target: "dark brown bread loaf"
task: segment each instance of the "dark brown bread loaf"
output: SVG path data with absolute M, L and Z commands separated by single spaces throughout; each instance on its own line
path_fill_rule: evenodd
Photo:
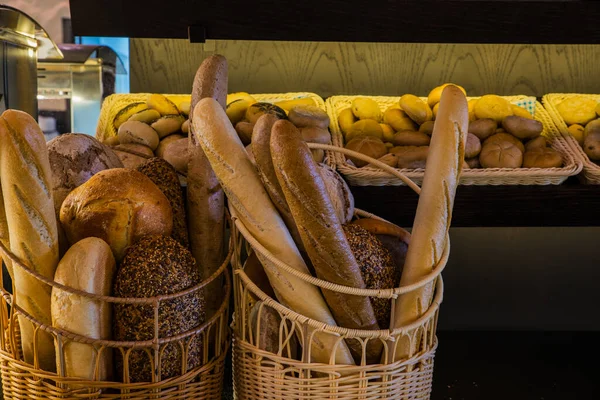
M 115 296 L 124 297 L 146 298 L 156 296 L 177 293 L 200 283 L 200 276 L 191 253 L 172 238 L 167 236 L 154 235 L 142 237 L 135 245 L 128 248 L 116 276 L 114 290 Z M 190 294 L 160 303 L 159 312 L 159 337 L 164 338 L 183 333 L 200 325 L 204 320 L 204 299 L 200 290 Z M 123 341 L 140 341 L 154 339 L 154 313 L 152 305 L 124 304 L 115 304 L 115 339 Z M 131 353 L 129 360 L 129 367 L 131 382 L 148 382 L 152 380 L 151 362 L 148 355 L 143 349 Z M 182 374 L 182 356 L 179 345 L 168 345 L 161 357 L 161 380 Z M 201 341 L 195 336 L 189 347 L 186 370 L 199 366 L 201 362 Z M 117 351 L 117 376 L 123 373 L 123 358 Z
M 173 212 L 173 230 L 171 236 L 186 248 L 189 248 L 189 242 L 184 201 L 181 187 L 178 175 L 175 169 L 166 161 L 157 157 L 155 157 L 146 161 L 136 169 L 145 175 L 156 184 L 169 201 Z
M 399 270 L 394 263 L 390 253 L 384 245 L 377 237 L 358 225 L 354 224 L 348 224 L 343 226 L 344 232 L 354 255 L 359 265 L 366 287 L 370 289 L 390 289 L 398 286 L 400 278 Z M 371 302 L 379 325 L 381 329 L 387 329 L 389 326 L 391 306 L 391 300 L 372 297 Z

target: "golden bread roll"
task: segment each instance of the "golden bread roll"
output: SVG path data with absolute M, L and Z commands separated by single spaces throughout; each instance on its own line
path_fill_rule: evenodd
M 397 146 L 428 146 L 430 142 L 430 136 L 425 133 L 421 132 L 411 131 L 402 131 L 396 133 L 392 139 L 392 143 Z
M 377 159 L 381 162 L 391 167 L 396 167 L 398 163 L 398 155 L 394 153 L 389 153 Z M 373 164 L 369 164 L 366 166 L 362 168 L 374 168 L 378 169 L 379 167 Z
M 60 211 L 60 220 L 69 242 L 73 244 L 86 237 L 99 237 L 109 244 L 117 261 L 122 259 L 126 248 L 145 235 L 170 235 L 173 227 L 173 212 L 168 200 L 158 187 L 145 175 L 137 171 L 123 168 L 100 171 L 86 182 L 71 192 L 64 201 Z
M 480 163 L 483 168 L 521 168 L 523 161 L 523 151 L 512 142 L 510 141 L 499 141 L 492 143 L 485 143 L 482 149 L 479 157 Z
M 351 141 L 346 144 L 345 148 L 361 153 L 373 158 L 377 159 L 385 155 L 388 151 L 384 143 L 379 139 L 369 136 L 362 136 L 351 140 Z M 368 162 L 359 159 L 351 156 L 347 156 L 356 167 L 360 168 L 368 164 Z
M 523 168 L 557 168 L 562 166 L 562 158 L 560 154 L 555 150 L 551 148 L 545 147 L 537 147 L 526 151 L 523 157 Z
M 119 126 L 118 132 L 119 144 L 125 144 L 130 143 L 137 144 L 141 144 L 148 147 L 154 151 L 157 147 L 160 140 L 157 132 L 150 126 L 144 122 L 136 121 L 128 121 Z
M 483 145 L 503 142 L 507 142 L 511 143 L 517 147 L 522 153 L 525 151 L 525 147 L 521 141 L 512 135 L 507 133 L 496 133 L 484 141 Z
M 429 146 L 398 146 L 390 149 L 390 153 L 397 154 L 398 160 L 397 167 L 401 169 L 424 169 L 428 155 L 429 150 Z
M 97 295 L 110 296 L 116 267 L 116 263 L 111 250 L 107 243 L 95 237 L 89 237 L 79 241 L 69 248 L 59 263 L 54 278 L 56 282 L 74 289 Z M 92 339 L 111 340 L 113 327 L 111 303 L 81 296 L 53 287 L 51 294 L 51 306 L 52 326 Z M 63 345 L 64 362 L 63 369 L 65 376 L 81 378 L 87 380 L 111 380 L 113 365 L 113 348 L 106 348 L 100 353 L 93 345 L 66 340 Z M 59 349 L 57 344 L 57 365 L 60 365 Z

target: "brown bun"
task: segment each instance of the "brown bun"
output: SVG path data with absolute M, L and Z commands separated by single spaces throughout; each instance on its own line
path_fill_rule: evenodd
M 468 132 L 473 134 L 479 138 L 482 141 L 486 140 L 489 137 L 495 134 L 498 127 L 496 121 L 490 118 L 486 118 L 480 119 L 474 121 L 469 124 Z
M 176 171 L 183 173 L 187 173 L 189 162 L 189 138 L 183 138 L 173 141 L 172 143 L 168 144 L 164 151 L 163 156 L 164 160 L 166 161 L 174 167 Z
M 330 120 L 326 112 L 320 108 L 315 106 L 302 105 L 293 107 L 289 112 L 288 118 L 297 128 L 312 127 L 316 127 L 327 130 Z
M 587 135 L 584 140 L 583 150 L 590 159 L 596 161 L 600 160 L 600 131 L 596 132 L 592 132 Z
M 543 124 L 539 121 L 529 118 L 512 115 L 514 116 L 509 116 L 503 119 L 502 123 L 502 127 L 509 133 L 521 140 L 529 140 L 540 136 L 543 130 Z
M 354 256 L 360 268 L 361 274 L 365 282 L 366 287 L 370 289 L 390 289 L 396 287 L 400 279 L 400 275 L 394 264 L 390 253 L 377 237 L 360 226 L 355 224 L 348 224 L 343 226 L 344 232 Z M 387 299 L 372 297 L 370 298 L 380 329 L 388 329 L 390 321 L 391 301 Z
M 430 136 L 433 132 L 434 124 L 436 122 L 432 121 L 425 121 L 419 128 L 419 132 L 425 133 L 426 134 Z
M 103 240 L 92 237 L 88 237 L 74 244 L 65 254 L 58 265 L 54 278 L 55 282 L 79 290 L 94 294 L 106 296 L 111 295 L 113 280 L 116 269 L 116 263 L 110 248 Z M 112 340 L 112 304 L 102 301 L 97 301 L 61 290 L 53 286 L 51 294 L 51 304 L 52 326 L 59 328 L 94 339 Z M 112 376 L 113 364 L 112 349 L 106 348 L 98 361 L 98 351 L 91 345 L 71 341 L 64 348 L 65 375 L 69 377 L 77 377 L 88 380 L 109 380 Z M 99 362 L 99 376 L 95 377 L 96 362 Z M 57 348 L 57 354 L 61 351 Z
M 70 243 L 75 243 L 86 237 L 97 237 L 106 241 L 110 246 L 118 262 L 122 259 L 126 248 L 143 236 L 155 234 L 170 236 L 173 226 L 173 213 L 168 200 L 158 187 L 145 175 L 137 171 L 124 168 L 101 171 L 69 194 L 63 203 L 60 212 L 60 221 Z
M 362 136 L 351 140 L 351 141 L 346 144 L 346 148 L 366 155 L 373 158 L 377 159 L 383 156 L 387 153 L 387 148 L 383 142 L 379 139 L 371 136 Z M 347 157 L 354 163 L 354 165 L 359 168 L 368 164 L 367 162 L 350 156 Z
M 523 152 L 511 142 L 507 141 L 500 141 L 496 143 L 485 143 L 479 157 L 482 168 L 521 168 L 523 161 Z
M 73 133 L 58 136 L 47 143 L 49 161 L 52 172 L 52 187 L 55 210 L 58 215 L 63 201 L 71 191 L 88 180 L 96 173 L 105 169 L 118 168 L 123 168 L 123 165 L 111 149 L 103 145 L 90 135 Z
M 474 169 L 481 168 L 481 164 L 480 162 L 479 157 L 474 157 L 476 158 L 466 159 L 465 161 L 470 169 Z
M 481 143 L 478 137 L 471 133 L 468 133 L 465 148 L 465 158 L 473 158 L 478 156 L 481 151 Z
M 300 129 L 301 134 L 304 141 L 310 143 L 331 144 L 331 135 L 327 128 L 316 127 L 312 126 L 313 127 L 304 127 Z M 315 162 L 319 163 L 323 161 L 325 154 L 323 150 L 319 149 L 311 149 Z
M 127 144 L 121 144 L 114 147 L 113 146 L 113 150 L 122 163 L 124 168 L 135 169 L 147 159 L 154 156 L 153 151 L 149 147 L 139 144 L 133 144 L 129 143 Z
M 160 141 L 158 146 L 155 151 L 155 155 L 162 158 L 164 153 L 166 149 L 169 144 L 174 142 L 177 140 L 185 138 L 185 136 L 183 135 L 177 134 L 173 134 L 166 137 Z
M 428 155 L 429 150 L 429 146 L 398 146 L 390 149 L 390 153 L 395 153 L 398 157 L 398 162 L 397 167 L 401 169 L 424 169 Z
M 546 138 L 542 136 L 539 136 L 536 138 L 528 141 L 525 145 L 525 150 L 527 151 L 531 150 L 535 148 L 545 148 L 549 146 L 549 145 Z
M 521 141 L 512 135 L 507 133 L 498 133 L 493 135 L 483 142 L 483 145 L 503 142 L 507 142 L 511 143 L 517 147 L 521 152 L 525 152 L 525 147 Z
M 118 270 L 114 284 L 114 295 L 120 297 L 147 298 L 162 295 L 177 293 L 197 285 L 201 280 L 198 269 L 190 252 L 169 236 L 150 235 L 142 238 L 127 250 Z M 158 333 L 159 339 L 185 333 L 201 325 L 205 317 L 205 303 L 201 290 L 160 303 L 158 310 L 159 326 Z M 115 304 L 114 326 L 115 340 L 124 341 L 136 341 L 151 340 L 155 337 L 154 324 L 154 310 L 152 304 Z M 152 382 L 152 369 L 147 352 L 140 349 L 130 352 L 128 365 L 131 382 Z M 161 379 L 182 375 L 182 354 L 178 344 L 161 348 Z M 202 362 L 202 335 L 193 335 L 186 343 L 188 350 L 187 370 L 200 366 Z M 123 369 L 123 359 L 121 351 L 116 351 L 117 367 L 120 376 Z
M 396 167 L 398 163 L 398 155 L 394 153 L 388 153 L 378 159 L 378 161 L 379 161 L 391 167 Z M 372 168 L 379 169 L 379 167 L 373 164 L 369 164 L 366 166 L 362 168 Z
M 551 148 L 545 147 L 539 147 L 531 149 L 525 152 L 523 159 L 523 168 L 557 168 L 562 166 L 562 158 L 560 154 L 555 150 Z
M 177 172 L 168 162 L 157 157 L 148 160 L 139 166 L 137 170 L 149 178 L 161 191 L 169 201 L 173 214 L 173 230 L 171 236 L 183 246 L 189 249 L 189 241 L 188 232 L 183 194 Z
M 252 134 L 255 124 L 256 123 L 252 123 L 245 121 L 240 121 L 235 125 L 235 129 L 240 139 L 244 145 L 247 145 L 251 143 Z
M 409 131 L 402 131 L 395 134 L 392 140 L 392 143 L 397 146 L 425 146 L 429 145 L 430 141 L 430 136 L 425 133 L 421 132 Z

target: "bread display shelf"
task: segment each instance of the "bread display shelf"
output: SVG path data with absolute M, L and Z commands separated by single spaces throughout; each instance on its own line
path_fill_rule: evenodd
M 575 97 L 583 97 L 588 98 L 600 103 L 600 95 L 596 94 L 577 94 L 554 93 L 544 95 L 542 99 L 543 104 L 548 113 L 551 117 L 558 130 L 565 136 L 571 137 L 564 119 L 560 115 L 557 108 L 558 104 L 567 99 Z M 582 176 L 585 183 L 592 184 L 600 184 L 600 165 L 590 160 L 581 147 L 575 140 L 570 140 L 569 143 L 573 151 L 579 158 L 583 164 L 583 171 Z
M 293 13 L 282 13 L 273 1 L 257 0 L 250 9 L 243 0 L 231 0 L 220 2 L 192 2 L 181 0 L 170 1 L 168 8 L 160 0 L 106 1 L 79 0 L 71 3 L 73 34 L 85 36 L 123 36 L 128 37 L 189 39 L 202 42 L 207 39 L 311 41 L 457 43 L 508 43 L 595 44 L 600 41 L 600 32 L 594 27 L 600 16 L 600 7 L 593 1 L 554 0 L 546 1 L 515 0 L 509 1 L 467 1 L 463 0 L 439 1 L 397 1 L 376 0 L 368 3 L 368 7 L 363 4 L 314 0 L 295 3 Z M 557 30 L 555 26 L 576 26 L 577 28 L 564 31 Z M 411 16 L 402 20 L 402 29 L 398 29 L 398 16 Z
M 523 96 L 505 96 L 504 98 L 511 102 L 527 109 L 533 114 L 535 119 L 542 122 L 544 129 L 542 133 L 551 143 L 552 147 L 560 153 L 563 159 L 563 166 L 559 168 L 490 168 L 464 169 L 461 174 L 460 185 L 556 185 L 562 183 L 570 176 L 577 175 L 581 170 L 582 164 L 569 143 L 574 139 L 562 135 L 556 128 L 541 104 L 531 97 Z M 402 181 L 386 172 L 373 168 L 357 168 L 347 163 L 343 154 L 337 153 L 333 157 L 336 169 L 353 185 L 360 186 L 372 186 L 403 185 Z M 326 103 L 331 122 L 330 127 L 334 146 L 344 147 L 344 141 L 342 132 L 338 122 L 338 116 L 341 111 L 351 106 L 353 99 L 360 97 L 367 97 L 377 101 L 383 113 L 389 106 L 398 103 L 399 97 L 375 96 L 332 96 L 327 99 Z M 422 181 L 424 174 L 424 169 L 401 169 L 404 174 L 418 183 Z M 420 98 L 426 102 L 428 98 Z

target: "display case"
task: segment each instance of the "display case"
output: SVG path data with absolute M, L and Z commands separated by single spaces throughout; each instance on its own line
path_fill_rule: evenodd
M 219 52 L 229 60 L 231 92 L 268 93 L 310 91 L 327 98 L 336 95 L 398 96 L 408 92 L 424 97 L 433 87 L 445 82 L 458 83 L 474 96 L 492 93 L 503 96 L 524 95 L 540 99 L 547 93 L 600 93 L 600 76 L 596 67 L 600 58 L 599 2 L 589 1 L 381 1 L 367 2 L 311 1 L 289 4 L 260 0 L 250 4 L 239 1 L 215 2 L 173 1 L 167 7 L 153 0 L 122 3 L 110 0 L 100 5 L 90 1 L 72 2 L 73 29 L 77 35 L 131 36 L 131 90 L 146 93 L 189 93 L 196 68 L 206 56 Z M 600 299 L 596 283 L 600 275 L 596 266 L 600 259 L 593 239 L 600 231 L 600 186 L 584 185 L 575 176 L 558 185 L 498 185 L 460 186 L 457 193 L 451 229 L 452 254 L 444 276 L 447 291 L 440 316 L 440 346 L 436 363 L 433 399 L 478 399 L 583 398 L 597 390 L 592 373 L 599 352 L 586 345 L 599 340 L 600 325 L 595 317 Z M 411 226 L 418 197 L 407 186 L 353 186 L 356 204 L 402 226 Z

